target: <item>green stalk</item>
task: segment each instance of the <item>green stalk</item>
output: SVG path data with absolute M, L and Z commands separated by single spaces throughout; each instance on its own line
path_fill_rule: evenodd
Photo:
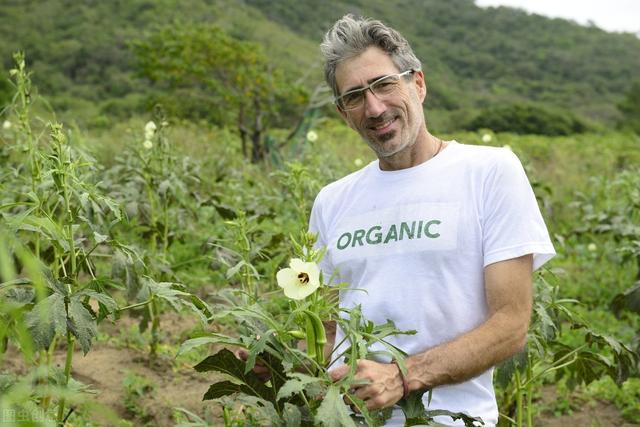
M 159 338 L 158 335 L 159 325 L 160 321 L 158 304 L 156 299 L 152 297 L 151 302 L 149 307 L 151 320 L 152 320 L 151 336 L 150 351 L 150 356 L 153 360 L 157 355 L 157 350 Z
M 134 304 L 120 308 L 117 311 L 121 312 L 127 310 L 136 308 L 144 306 L 148 304 L 153 300 L 151 299 L 149 299 L 143 302 Z
M 152 191 L 148 174 L 144 173 L 145 186 L 149 203 L 151 225 L 152 229 L 151 242 L 151 250 L 152 256 L 155 256 L 157 246 L 156 237 L 157 239 L 156 220 L 156 212 L 153 194 Z
M 168 202 L 165 197 L 165 200 L 163 208 L 164 227 L 163 234 L 163 259 L 166 259 L 168 247 L 168 235 L 169 229 L 168 222 L 169 224 L 168 206 Z
M 73 336 L 70 331 L 67 331 L 67 353 L 65 362 L 64 379 L 64 387 L 67 387 L 69 382 L 74 349 L 75 345 L 75 340 Z M 65 400 L 66 399 L 62 398 L 59 404 L 57 416 L 57 425 L 63 425 L 65 404 Z
M 516 368 L 515 372 L 516 384 L 517 389 L 516 390 L 516 427 L 523 427 L 523 418 L 522 414 L 523 406 L 522 386 L 521 382 L 520 373 Z
M 533 376 L 531 355 L 528 354 L 527 357 L 526 385 L 527 407 L 526 409 L 527 413 L 527 427 L 533 427 L 533 406 L 532 402 L 533 394 L 533 383 L 531 380 Z

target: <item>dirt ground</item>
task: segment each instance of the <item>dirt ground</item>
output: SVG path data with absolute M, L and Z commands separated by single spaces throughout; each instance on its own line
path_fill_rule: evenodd
M 94 409 L 85 419 L 107 426 L 114 425 L 113 419 L 106 418 L 104 408 L 110 409 L 117 419 L 129 420 L 134 426 L 143 425 L 162 427 L 175 425 L 174 408 L 183 408 L 202 416 L 206 411 L 208 421 L 215 420 L 213 425 L 222 425 L 219 408 L 209 402 L 202 402 L 202 396 L 216 379 L 214 374 L 198 373 L 188 364 L 163 355 L 151 364 L 147 352 L 139 348 L 128 348 L 121 343 L 98 342 L 85 357 L 78 351 L 74 356 L 72 376 L 97 392 L 89 397 L 101 409 Z M 534 425 L 544 427 L 571 427 L 575 426 L 626 427 L 639 426 L 624 421 L 616 407 L 606 402 L 591 401 L 569 414 L 558 416 L 550 412 L 544 412 L 536 418 Z M 193 329 L 197 321 L 191 317 L 182 317 L 174 313 L 164 315 L 162 323 L 163 341 L 175 348 L 186 339 L 185 332 Z M 152 385 L 151 389 L 145 391 L 138 397 L 127 394 L 124 381 L 133 376 L 145 379 L 145 383 Z M 122 334 L 135 323 L 136 319 L 120 319 L 117 325 L 101 325 L 101 329 L 109 335 Z M 24 370 L 17 354 L 9 354 L 3 367 L 18 373 Z M 545 387 L 542 392 L 542 404 L 548 406 L 557 398 L 554 387 Z M 65 354 L 61 348 L 54 356 L 54 364 L 63 367 Z

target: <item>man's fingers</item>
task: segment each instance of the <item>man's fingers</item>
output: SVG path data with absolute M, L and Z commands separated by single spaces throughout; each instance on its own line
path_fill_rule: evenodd
M 331 380 L 335 382 L 343 378 L 349 371 L 349 366 L 347 365 L 343 365 L 334 369 L 329 372 Z
M 243 348 L 237 348 L 234 352 L 235 357 L 239 359 L 240 360 L 246 361 L 248 358 L 249 354 L 247 350 Z

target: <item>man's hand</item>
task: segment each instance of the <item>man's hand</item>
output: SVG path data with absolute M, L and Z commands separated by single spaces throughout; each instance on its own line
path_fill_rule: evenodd
M 361 359 L 357 361 L 357 370 L 355 376 L 355 380 L 363 380 L 369 382 L 366 384 L 357 384 L 352 386 L 355 395 L 365 402 L 367 409 L 372 410 L 391 407 L 403 397 L 403 382 L 397 365 L 391 364 L 380 363 L 373 361 Z M 338 381 L 347 375 L 349 371 L 349 365 L 343 365 L 329 372 L 333 382 Z M 345 396 L 345 401 L 348 405 L 352 403 Z
M 266 382 L 270 380 L 271 374 L 269 370 L 262 362 L 259 358 L 257 358 L 253 371 L 258 377 L 261 381 Z M 246 362 L 248 358 L 249 354 L 247 350 L 243 348 L 239 348 L 233 353 L 238 359 Z

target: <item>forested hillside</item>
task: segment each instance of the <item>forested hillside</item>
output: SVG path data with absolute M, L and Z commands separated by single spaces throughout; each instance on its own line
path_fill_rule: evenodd
M 12 63 L 11 52 L 24 49 L 36 85 L 59 112 L 68 109 L 81 110 L 90 123 L 99 124 L 147 110 L 166 87 L 151 85 L 147 76 L 140 72 L 133 44 L 162 27 L 187 28 L 199 22 L 217 25 L 235 40 L 257 42 L 270 63 L 282 70 L 285 80 L 300 84 L 310 92 L 321 82 L 320 61 L 317 46 L 324 32 L 335 19 L 348 12 L 381 18 L 402 31 L 423 61 L 429 83 L 430 95 L 426 107 L 447 116 L 447 128 L 455 128 L 468 122 L 481 109 L 515 103 L 526 103 L 571 112 L 588 123 L 613 124 L 620 116 L 617 105 L 640 76 L 640 41 L 635 35 L 607 33 L 595 27 L 583 27 L 569 21 L 545 18 L 509 8 L 479 8 L 470 0 L 406 0 L 391 2 L 377 0 L 331 1 L 297 0 L 171 0 L 91 1 L 49 0 L 39 1 L 4 1 L 0 13 L 0 57 L 5 76 Z M 0 102 L 7 102 L 8 87 L 0 84 Z

